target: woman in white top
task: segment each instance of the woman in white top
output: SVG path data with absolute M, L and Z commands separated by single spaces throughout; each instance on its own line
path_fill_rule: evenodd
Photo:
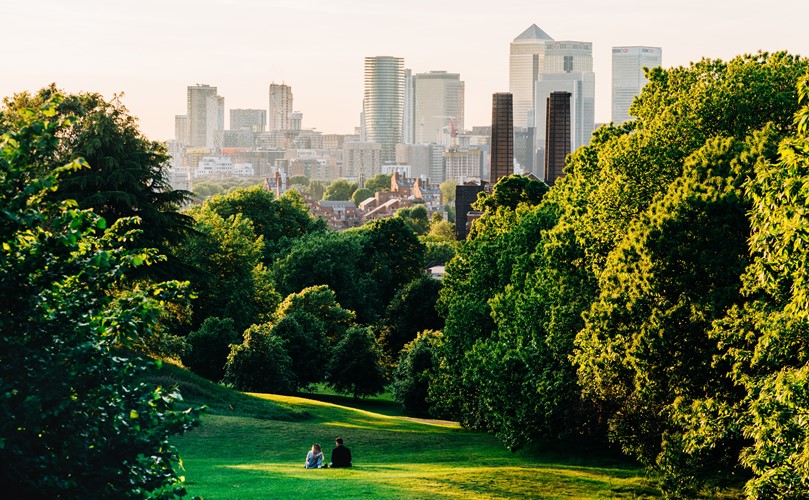
M 306 459 L 304 467 L 307 469 L 322 468 L 323 454 L 321 448 L 319 444 L 315 443 L 312 448 L 308 453 Z

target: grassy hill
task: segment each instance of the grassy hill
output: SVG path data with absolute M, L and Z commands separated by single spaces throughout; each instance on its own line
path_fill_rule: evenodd
M 203 418 L 201 427 L 175 440 L 182 457 L 189 494 L 210 499 L 280 498 L 313 496 L 326 498 L 649 498 L 658 496 L 657 491 L 646 478 L 642 469 L 608 452 L 578 443 L 551 443 L 514 453 L 507 451 L 491 436 L 462 430 L 454 423 L 410 419 L 397 415 L 395 406 L 386 398 L 358 401 L 326 393 L 304 398 L 261 394 L 243 394 L 206 381 L 176 367 L 166 365 L 154 381 L 164 385 L 178 385 L 190 404 L 207 404 L 211 409 Z M 336 436 L 342 436 L 354 455 L 354 468 L 305 470 L 302 462 L 313 442 L 321 443 L 328 459 Z

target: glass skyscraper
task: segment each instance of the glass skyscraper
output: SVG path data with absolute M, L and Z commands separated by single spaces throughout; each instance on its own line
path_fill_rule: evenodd
M 513 97 L 513 105 L 514 127 L 519 128 L 532 127 L 535 123 L 530 123 L 529 116 L 533 114 L 534 106 L 534 83 L 544 70 L 545 60 L 545 53 L 547 42 L 554 42 L 551 37 L 534 24 L 512 41 L 510 47 L 509 70 L 509 90 Z
M 616 124 L 620 124 L 630 119 L 629 109 L 635 97 L 639 95 L 642 88 L 647 82 L 643 69 L 645 67 L 650 68 L 662 66 L 662 49 L 658 47 L 630 46 L 612 47 L 612 121 Z
M 365 57 L 363 113 L 364 128 L 367 141 L 382 144 L 382 161 L 386 163 L 395 163 L 395 145 L 403 142 L 403 122 L 405 91 L 405 79 L 404 58 L 385 56 Z

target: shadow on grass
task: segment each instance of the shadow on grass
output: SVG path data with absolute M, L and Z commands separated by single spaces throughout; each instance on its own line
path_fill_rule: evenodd
M 400 406 L 396 402 L 388 400 L 376 398 L 355 398 L 350 396 L 346 396 L 317 392 L 312 393 L 299 393 L 295 396 L 305 398 L 366 411 L 377 413 L 388 416 L 405 416 Z

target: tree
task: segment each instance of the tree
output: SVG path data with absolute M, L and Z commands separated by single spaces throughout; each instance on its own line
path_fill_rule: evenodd
M 386 306 L 401 287 L 424 273 L 424 246 L 401 218 L 395 218 L 377 219 L 351 232 L 359 236 L 362 250 L 362 255 L 358 266 L 366 275 L 369 282 L 376 286 L 373 295 L 366 295 L 364 313 L 357 312 L 361 322 L 372 323 L 380 316 Z
M 141 381 L 141 375 L 157 365 L 131 356 L 122 349 L 151 332 L 163 304 L 184 298 L 184 287 L 176 282 L 130 284 L 123 279 L 135 269 L 162 259 L 154 249 L 126 248 L 125 244 L 137 239 L 140 230 L 132 219 L 120 218 L 110 226 L 93 211 L 80 209 L 75 201 L 64 200 L 58 185 L 62 176 L 75 178 L 92 167 L 79 158 L 61 167 L 46 161 L 59 156 L 60 136 L 70 130 L 60 110 L 64 102 L 55 90 L 38 108 L 4 116 L 0 144 L 0 290 L 0 395 L 0 484 L 21 498 L 57 498 L 180 497 L 184 492 L 181 478 L 175 468 L 179 458 L 168 438 L 197 424 L 199 410 L 180 412 L 174 407 L 178 394 Z
M 442 201 L 446 204 L 454 204 L 456 194 L 456 190 L 457 182 L 453 179 L 447 179 L 439 185 L 442 195 Z
M 344 179 L 335 179 L 326 189 L 323 196 L 323 200 L 334 201 L 345 201 L 350 200 L 352 195 L 357 188 L 357 183 L 350 183 Z
M 232 318 L 221 319 L 216 317 L 207 317 L 199 329 L 189 334 L 187 341 L 188 349 L 182 358 L 184 365 L 197 374 L 213 381 L 220 381 L 224 375 L 227 358 L 231 350 L 231 344 L 241 343 L 242 337 L 236 330 Z
M 391 174 L 380 174 L 382 173 L 376 175 L 370 179 L 366 180 L 364 187 L 372 191 L 372 192 L 390 190 L 391 186 Z
M 391 358 L 395 360 L 404 345 L 415 339 L 418 333 L 424 330 L 441 330 L 445 322 L 439 317 L 435 307 L 441 286 L 441 282 L 425 274 L 417 278 L 399 289 L 386 309 L 382 324 L 380 343 Z
M 310 197 L 315 201 L 320 201 L 323 197 L 325 191 L 325 187 L 324 187 L 322 182 L 316 180 L 312 180 L 308 186 L 308 192 Z
M 250 325 L 266 321 L 281 299 L 273 289 L 269 273 L 262 263 L 264 245 L 262 236 L 256 237 L 252 222 L 240 213 L 223 218 L 206 203 L 189 211 L 197 221 L 195 233 L 189 236 L 177 249 L 177 255 L 197 271 L 191 277 L 191 284 L 198 297 L 193 303 L 192 328 L 198 328 L 207 317 L 232 318 L 237 331 L 243 331 Z
M 310 180 L 308 176 L 302 175 L 295 176 L 291 176 L 288 181 L 288 186 L 300 186 L 305 187 L 310 185 Z
M 426 235 L 430 228 L 430 222 L 427 210 L 424 205 L 414 205 L 416 206 L 400 208 L 396 213 L 395 217 L 402 219 L 415 234 L 420 235 Z
M 401 405 L 406 414 L 418 417 L 431 417 L 429 405 L 427 401 L 430 382 L 434 375 L 439 362 L 437 348 L 442 338 L 440 332 L 427 330 L 418 334 L 416 338 L 404 346 L 400 354 L 398 363 L 393 376 L 392 392 L 395 401 Z
M 346 333 L 343 339 L 334 347 L 328 367 L 328 385 L 338 393 L 351 394 L 356 398 L 375 395 L 384 391 L 386 382 L 385 371 L 382 365 L 382 353 L 369 327 L 352 327 Z
M 173 190 L 169 184 L 167 169 L 169 157 L 163 144 L 146 139 L 138 129 L 136 119 L 129 115 L 118 95 L 108 102 L 98 93 L 84 93 L 64 95 L 53 84 L 33 95 L 22 93 L 5 99 L 0 114 L 0 132 L 11 130 L 24 113 L 40 113 L 40 119 L 46 119 L 38 109 L 53 97 L 59 96 L 55 111 L 58 117 L 65 119 L 65 124 L 55 135 L 58 145 L 45 152 L 39 151 L 31 157 L 28 169 L 31 180 L 47 173 L 59 166 L 83 157 L 89 167 L 62 173 L 60 181 L 60 189 L 51 194 L 60 200 L 76 200 L 80 209 L 91 209 L 111 225 L 121 218 L 138 217 L 141 226 L 136 238 L 130 245 L 156 248 L 169 257 L 170 265 L 159 263 L 139 271 L 166 276 L 177 277 L 178 267 L 169 251 L 170 246 L 183 238 L 191 228 L 193 219 L 177 211 L 191 198 L 190 192 Z
M 296 383 L 292 369 L 292 362 L 284 348 L 284 341 L 271 333 L 272 326 L 269 322 L 259 325 L 253 325 L 244 332 L 244 339 L 242 343 L 232 345 L 225 369 L 224 382 L 241 391 L 264 392 L 268 393 L 287 394 L 293 392 Z
M 352 199 L 356 205 L 358 205 L 367 199 L 374 197 L 372 190 L 365 188 L 360 188 L 353 192 Z
M 328 361 L 329 346 L 324 322 L 313 315 L 306 312 L 299 312 L 284 316 L 273 326 L 271 334 L 282 340 L 284 349 L 291 361 L 291 370 L 295 377 L 295 390 L 307 389 L 311 384 L 320 383 L 325 380 L 325 368 Z
M 293 190 L 288 191 L 280 198 L 259 186 L 236 189 L 226 194 L 214 196 L 203 204 L 204 210 L 213 211 L 225 220 L 238 214 L 251 221 L 256 235 L 263 237 L 264 247 L 264 261 L 268 266 L 277 255 L 288 248 L 296 238 L 306 234 L 325 231 L 327 225 L 323 219 L 312 217 L 299 194 Z M 193 215 L 200 210 L 195 208 L 188 212 Z

